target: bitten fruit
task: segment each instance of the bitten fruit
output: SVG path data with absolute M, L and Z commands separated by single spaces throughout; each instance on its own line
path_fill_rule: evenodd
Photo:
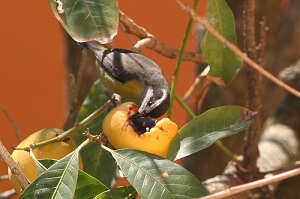
M 176 124 L 167 118 L 162 119 L 156 123 L 156 122 L 149 118 L 130 118 L 138 112 L 138 108 L 136 104 L 132 102 L 126 102 L 116 107 L 111 111 L 107 115 L 104 119 L 102 125 L 103 131 L 107 138 L 109 142 L 113 147 L 117 149 L 126 148 L 130 148 L 139 150 L 147 152 L 158 155 L 162 157 L 166 157 L 170 143 L 179 130 Z

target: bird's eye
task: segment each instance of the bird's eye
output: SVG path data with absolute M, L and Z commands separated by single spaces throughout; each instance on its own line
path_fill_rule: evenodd
M 155 98 L 153 97 L 151 97 L 147 104 L 149 106 L 151 106 L 154 102 Z

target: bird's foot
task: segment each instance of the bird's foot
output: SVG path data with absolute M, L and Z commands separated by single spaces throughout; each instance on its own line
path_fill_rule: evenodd
M 119 96 L 114 94 L 112 95 L 111 96 L 108 92 L 104 92 L 104 93 L 107 97 L 108 99 L 111 103 L 111 105 L 109 105 L 108 110 L 109 111 L 110 111 L 118 105 L 118 101 L 119 103 L 120 101 L 121 100 Z

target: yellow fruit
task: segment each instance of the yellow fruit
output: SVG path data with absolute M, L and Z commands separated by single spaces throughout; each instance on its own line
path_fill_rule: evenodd
M 34 149 L 33 152 L 37 159 L 53 159 L 58 160 L 64 157 L 73 151 L 77 148 L 76 144 L 73 139 L 69 138 L 64 141 L 60 141 L 51 143 L 47 145 Z M 30 156 L 29 153 L 23 150 L 14 150 L 12 154 L 12 158 L 19 164 L 25 175 L 30 182 L 34 181 L 37 177 L 37 172 L 35 163 Z M 27 147 L 31 144 L 42 142 L 57 136 L 63 132 L 63 130 L 56 128 L 47 128 L 36 132 L 32 134 L 20 143 L 16 148 L 22 148 Z M 16 192 L 20 195 L 21 193 L 21 188 L 13 174 L 12 174 L 10 169 L 8 169 L 8 173 L 10 181 L 12 185 Z M 83 169 L 82 168 L 82 162 L 79 158 L 79 168 Z
M 105 134 L 109 142 L 113 147 L 117 149 L 126 148 L 130 148 L 139 150 L 147 152 L 158 155 L 162 157 L 166 157 L 168 150 L 170 144 L 175 135 L 177 134 L 178 128 L 176 124 L 167 118 L 162 119 L 156 123 L 148 118 L 138 118 L 139 121 L 131 120 L 130 117 L 137 113 L 138 109 L 137 105 L 132 102 L 129 102 L 121 104 L 108 113 L 106 117 L 104 118 L 102 126 L 104 134 Z M 148 130 L 144 130 L 148 127 L 145 126 L 150 126 Z

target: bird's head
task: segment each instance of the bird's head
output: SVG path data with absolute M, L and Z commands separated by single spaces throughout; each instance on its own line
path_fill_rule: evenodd
M 169 90 L 167 89 L 154 89 L 150 87 L 151 88 L 146 89 L 142 95 L 142 102 L 137 115 L 133 116 L 136 117 L 148 117 L 157 118 L 164 114 L 168 109 L 170 104 L 170 97 Z

